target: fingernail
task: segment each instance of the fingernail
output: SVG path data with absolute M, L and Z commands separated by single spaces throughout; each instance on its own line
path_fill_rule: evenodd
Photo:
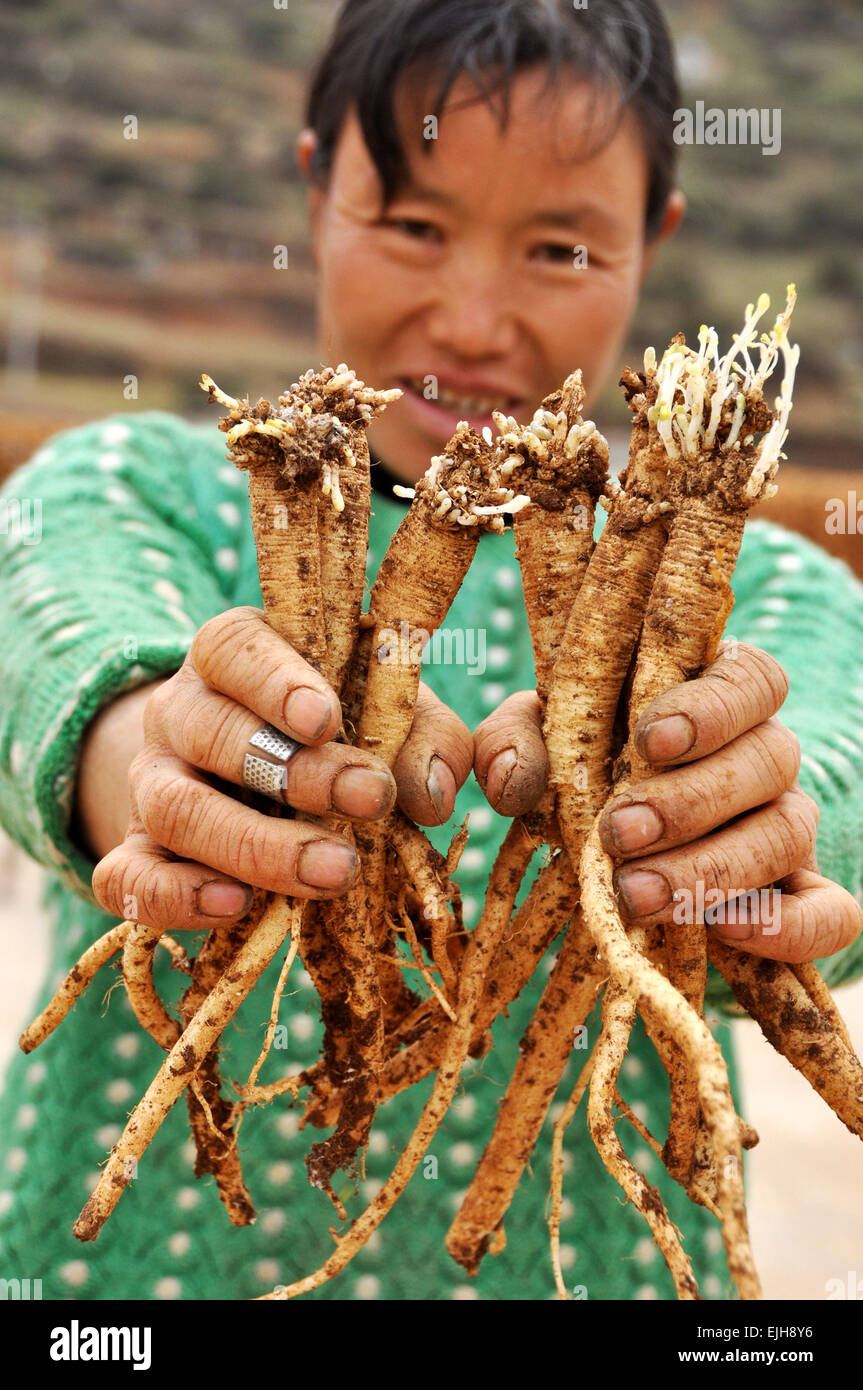
M 350 846 L 323 840 L 308 842 L 300 852 L 297 864 L 297 876 L 301 882 L 310 887 L 335 889 L 348 887 L 356 875 L 358 864 L 356 853 Z
M 704 921 L 720 939 L 736 942 L 748 940 L 759 934 L 759 927 L 763 926 L 762 915 L 759 909 L 761 905 L 761 896 L 756 893 L 754 915 L 750 911 L 748 898 L 731 898 L 707 908 L 704 913 Z M 774 934 L 771 930 L 766 934 Z
M 311 688 L 301 687 L 294 690 L 286 701 L 284 715 L 287 731 L 300 739 L 315 739 L 322 734 L 330 720 L 332 709 L 331 703 L 321 694 Z
M 216 881 L 209 881 L 198 888 L 196 895 L 196 902 L 198 910 L 202 915 L 216 917 L 230 917 L 247 910 L 251 905 L 253 894 L 252 886 Z
M 626 868 L 616 872 L 614 877 L 615 887 L 629 916 L 636 917 L 651 914 L 660 910 L 671 901 L 671 892 L 668 882 L 661 873 L 634 868 Z
M 695 743 L 697 731 L 693 722 L 686 714 L 674 714 L 654 721 L 647 726 L 642 737 L 644 754 L 648 761 L 659 763 L 668 761 L 681 756 L 689 750 Z
M 497 804 L 502 798 L 514 768 L 517 762 L 517 754 L 515 749 L 509 748 L 496 755 L 490 765 L 486 780 L 486 791 L 487 799 L 493 804 Z
M 719 923 L 711 920 L 711 914 L 715 914 L 716 909 L 712 909 L 704 914 L 705 923 L 710 927 L 720 939 L 737 942 L 750 939 L 757 934 L 758 928 L 755 923 L 739 921 L 735 923 Z
M 341 770 L 333 781 L 331 793 L 333 807 L 345 815 L 370 819 L 376 818 L 393 806 L 395 795 L 395 787 L 392 779 L 386 772 L 356 767 L 348 767 Z
M 447 817 L 454 803 L 457 790 L 453 773 L 444 760 L 435 755 L 431 758 L 426 784 L 429 796 L 437 814 L 441 821 Z
M 638 803 L 625 806 L 611 813 L 609 820 L 611 832 L 616 846 L 622 852 L 634 851 L 652 845 L 661 838 L 664 832 L 664 823 L 651 805 Z

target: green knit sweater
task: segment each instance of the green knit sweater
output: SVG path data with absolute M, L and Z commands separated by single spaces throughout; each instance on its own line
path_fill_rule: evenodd
M 0 544 L 0 824 L 46 870 L 45 893 L 53 928 L 53 962 L 39 1008 L 86 945 L 110 925 L 89 890 L 92 865 L 68 836 L 69 813 L 81 736 L 96 712 L 119 694 L 178 668 L 197 628 L 231 605 L 261 603 L 243 474 L 226 461 L 221 433 L 156 412 L 115 417 L 58 435 L 8 482 L 2 493 L 6 530 Z M 239 1137 L 244 1170 L 259 1216 L 250 1228 L 230 1227 L 211 1179 L 194 1180 L 184 1104 L 176 1105 L 96 1244 L 81 1245 L 70 1232 L 105 1156 L 162 1059 L 106 972 L 39 1052 L 12 1059 L 0 1103 L 0 1277 L 42 1278 L 44 1298 L 58 1299 L 250 1298 L 313 1270 L 332 1250 L 330 1202 L 306 1183 L 303 1157 L 318 1132 L 298 1132 L 298 1111 L 281 1102 L 247 1114 Z M 780 528 L 755 521 L 748 526 L 735 579 L 734 635 L 773 652 L 792 678 L 782 717 L 799 735 L 804 752 L 800 781 L 821 807 L 818 847 L 821 868 L 860 897 L 863 864 L 863 589 L 842 564 Z M 508 1017 L 497 1020 L 492 1054 L 466 1066 L 460 1093 L 408 1189 L 374 1238 L 341 1276 L 309 1297 L 328 1299 L 540 1299 L 554 1296 L 545 1220 L 550 1138 L 549 1120 L 506 1219 L 507 1247 L 470 1282 L 445 1253 L 443 1236 L 493 1125 L 495 1110 L 554 954 L 550 952 Z M 465 663 L 447 667 L 445 644 L 424 677 L 472 728 L 510 692 L 533 685 L 532 657 L 511 533 L 485 537 L 446 624 L 468 635 Z M 646 1228 L 603 1169 L 586 1132 L 583 1105 L 569 1132 L 561 1258 L 566 1280 L 589 1298 L 673 1298 L 671 1281 Z M 635 1132 L 620 1131 L 634 1159 L 661 1189 L 708 1299 L 732 1295 L 717 1223 L 671 1183 Z M 471 838 L 458 870 L 469 924 L 475 922 L 491 863 L 506 828 L 470 778 L 449 825 L 431 834 L 440 848 L 469 810 Z M 373 1130 L 364 1179 L 350 1189 L 348 1212 L 355 1216 L 386 1178 L 428 1093 L 430 1080 L 385 1105 Z M 321 1042 L 317 1000 L 306 973 L 296 969 L 281 1009 L 289 1046 L 271 1053 L 262 1080 L 286 1073 L 314 1059 Z M 666 1077 L 640 1030 L 623 1069 L 622 1092 L 654 1133 L 663 1134 L 667 1119 Z M 243 1078 L 260 1048 L 279 960 L 243 1006 L 225 1038 L 225 1076 Z M 372 577 L 403 511 L 398 500 L 375 496 L 369 561 Z M 730 998 L 714 976 L 708 1013 L 735 1078 L 729 1039 Z M 832 986 L 863 973 L 863 940 L 824 963 Z M 166 998 L 177 999 L 184 982 L 158 955 L 157 983 Z M 584 1054 L 575 1050 L 558 1101 L 572 1084 Z

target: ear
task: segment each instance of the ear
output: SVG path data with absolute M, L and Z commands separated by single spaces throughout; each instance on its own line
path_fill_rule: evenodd
M 311 234 L 312 253 L 317 265 L 318 258 L 318 244 L 321 212 L 325 195 L 324 190 L 314 175 L 312 166 L 314 155 L 318 145 L 317 134 L 310 128 L 304 128 L 297 137 L 296 148 L 297 162 L 307 186 L 307 205 Z
M 680 190 L 675 189 L 669 196 L 660 228 L 644 246 L 642 258 L 642 279 L 647 275 L 653 263 L 660 246 L 676 232 L 684 217 L 686 210 L 686 197 Z

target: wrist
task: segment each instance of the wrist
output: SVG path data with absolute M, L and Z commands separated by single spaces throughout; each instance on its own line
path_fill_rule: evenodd
M 97 714 L 85 732 L 81 748 L 69 835 L 89 857 L 96 862 L 123 841 L 129 819 L 129 767 L 144 745 L 143 711 L 153 690 L 163 683 L 160 679 L 118 697 Z

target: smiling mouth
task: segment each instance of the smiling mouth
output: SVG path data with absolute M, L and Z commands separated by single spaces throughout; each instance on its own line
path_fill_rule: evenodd
M 428 378 L 405 378 L 401 384 L 420 397 L 461 418 L 488 416 L 497 410 L 509 415 L 518 403 L 516 397 L 503 394 L 462 394 L 439 385 L 434 395 L 428 396 Z

